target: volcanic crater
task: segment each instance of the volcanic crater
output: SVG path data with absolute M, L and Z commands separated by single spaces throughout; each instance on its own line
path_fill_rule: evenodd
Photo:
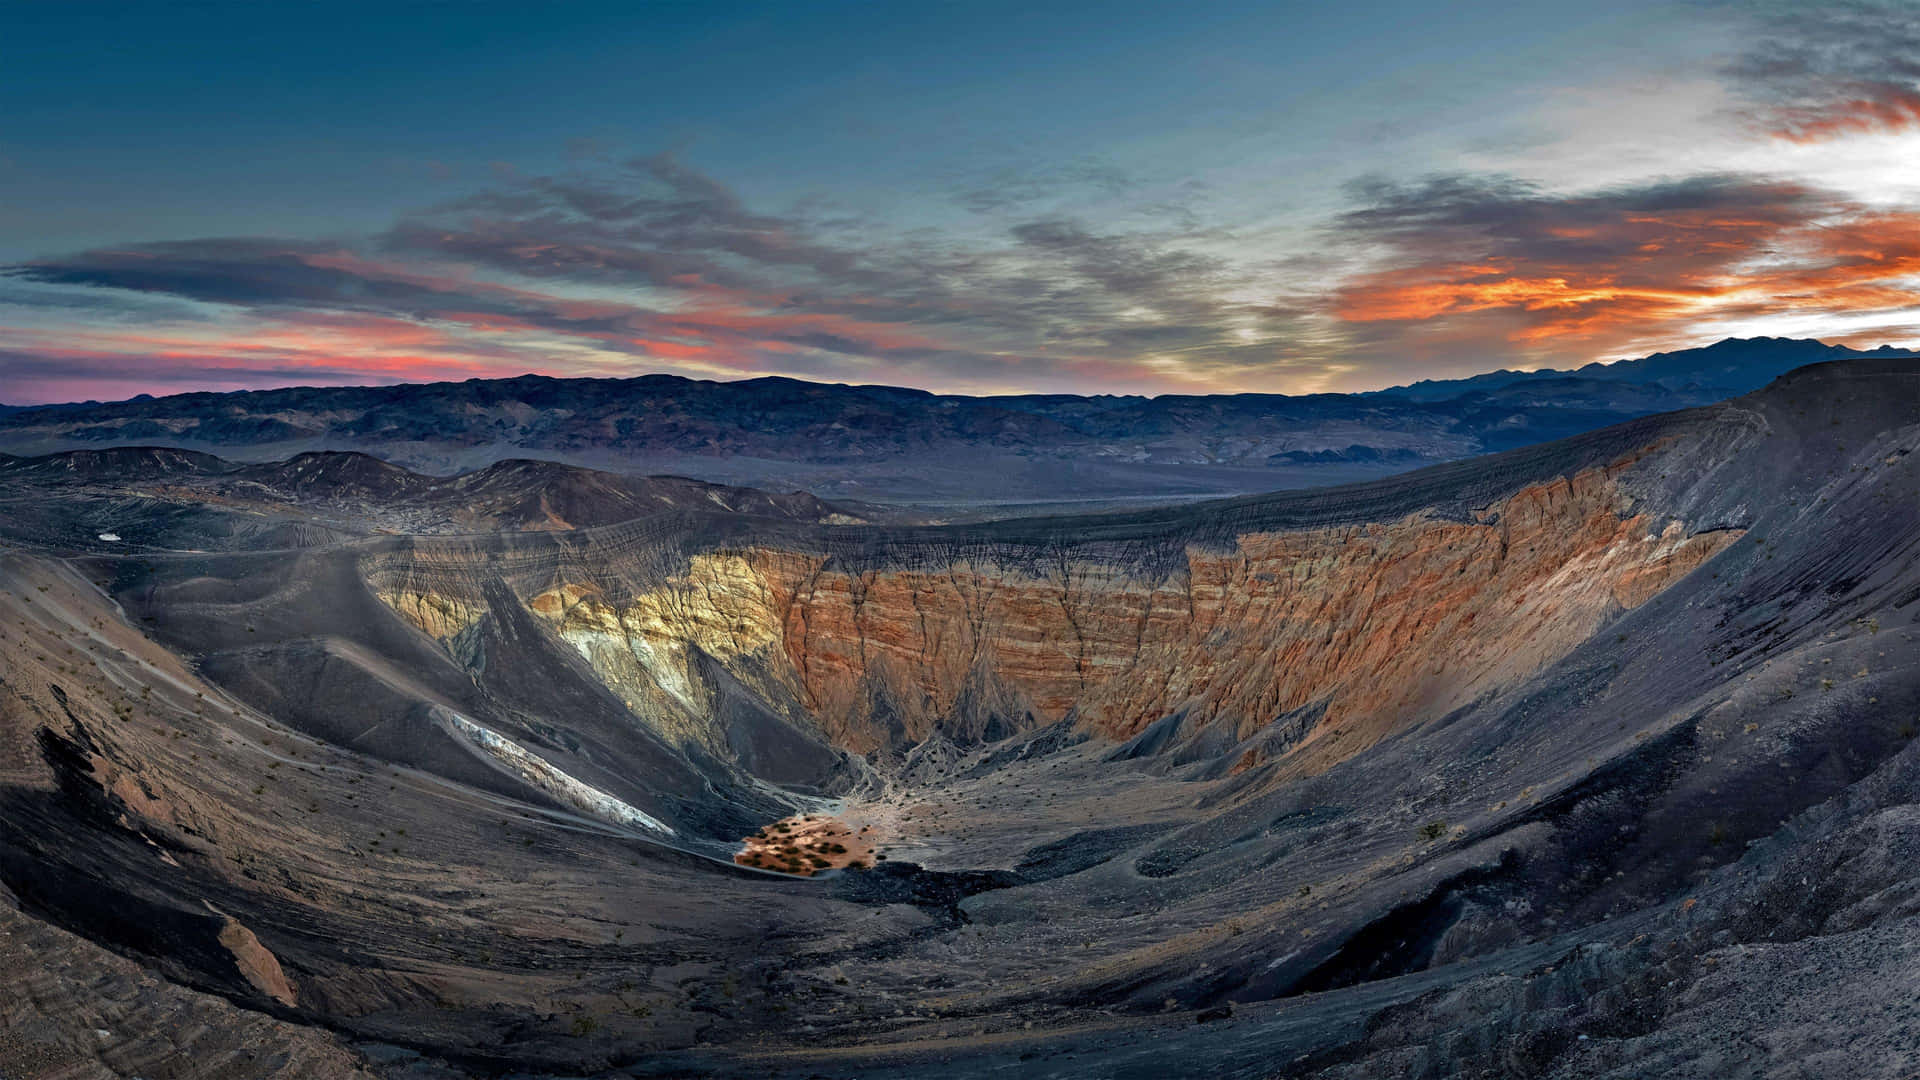
M 1063 1076 L 1163 1075 L 1171 1061 L 1205 1062 L 1215 1075 L 1373 1076 L 1441 1058 L 1462 1075 L 1537 1060 L 1539 1076 L 1712 1064 L 1721 1038 L 1769 1009 L 1769 971 L 1812 966 L 1793 994 L 1837 994 L 1876 1063 L 1907 1052 L 1859 986 L 1913 936 L 1920 655 L 1920 375 L 1909 360 L 1864 359 L 1805 368 L 1746 398 L 1361 484 L 1132 512 L 930 525 L 796 497 L 548 473 L 436 481 L 351 455 L 262 467 L 170 451 L 98 450 L 81 465 L 29 458 L 0 465 L 0 632 L 0 914 L 12 928 L 0 956 L 41 969 L 110 953 L 162 978 L 91 983 L 46 973 L 26 1009 L 62 1048 L 72 1026 L 138 1009 L 199 1024 L 208 1054 L 282 1046 L 260 1075 L 579 1074 L 966 1075 L 1017 1067 Z M 155 1054 L 150 1034 L 108 1049 L 123 1063 Z

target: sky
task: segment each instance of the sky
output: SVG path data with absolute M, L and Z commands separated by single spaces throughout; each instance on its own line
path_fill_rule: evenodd
M 1920 346 L 1920 3 L 1127 3 L 459 3 L 0 3 L 0 403 L 26 404 L 193 391 L 549 375 L 785 376 L 968 393 L 1348 392 L 1509 367 L 1568 367 L 1750 335 Z

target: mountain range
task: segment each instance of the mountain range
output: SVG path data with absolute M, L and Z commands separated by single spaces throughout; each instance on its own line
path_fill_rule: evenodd
M 718 382 L 657 375 L 628 379 L 521 378 L 391 386 L 194 394 L 12 410 L 0 415 L 0 451 L 27 454 L 110 446 L 171 446 L 256 462 L 321 450 L 356 450 L 426 474 L 460 473 L 508 459 L 539 458 L 623 473 L 675 474 L 721 484 L 811 492 L 823 498 L 910 503 L 954 513 L 1019 505 L 1099 507 L 1248 493 L 1368 479 L 1439 462 L 1544 442 L 1640 416 L 1705 404 L 1754 390 L 1796 366 L 1845 358 L 1911 355 L 1889 347 L 1863 352 L 1810 340 L 1744 339 L 1569 372 L 1500 372 L 1367 394 L 969 397 L 893 387 L 809 383 L 780 377 Z

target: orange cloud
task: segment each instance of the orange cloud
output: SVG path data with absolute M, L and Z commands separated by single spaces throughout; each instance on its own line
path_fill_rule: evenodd
M 1356 322 L 1423 319 L 1497 309 L 1513 309 L 1529 312 L 1576 312 L 1598 305 L 1630 305 L 1644 308 L 1686 305 L 1703 295 L 1701 290 L 1665 289 L 1623 286 L 1605 276 L 1570 279 L 1566 276 L 1528 277 L 1508 275 L 1486 268 L 1468 268 L 1463 275 L 1459 268 L 1414 268 L 1371 275 L 1349 283 L 1338 292 L 1335 310 L 1344 320 Z
M 1421 189 L 1384 190 L 1374 207 L 1348 216 L 1349 231 L 1384 243 L 1388 268 L 1355 275 L 1337 287 L 1327 310 L 1376 349 L 1512 351 L 1541 362 L 1584 362 L 1604 351 L 1681 339 L 1706 320 L 1750 319 L 1785 313 L 1890 313 L 1920 310 L 1920 211 L 1869 211 L 1831 195 L 1788 186 L 1722 181 L 1559 198 L 1528 189 L 1450 182 Z
M 1848 135 L 1896 133 L 1920 129 L 1920 90 L 1904 86 L 1877 84 L 1862 88 L 1859 95 L 1848 99 L 1820 105 L 1781 109 L 1770 117 L 1773 126 L 1770 132 L 1774 137 L 1797 143 L 1820 142 Z

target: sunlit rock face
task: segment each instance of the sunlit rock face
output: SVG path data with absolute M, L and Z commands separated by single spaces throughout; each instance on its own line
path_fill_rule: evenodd
M 479 604 L 460 598 L 402 587 L 380 591 L 379 596 L 410 622 L 438 640 L 449 642 L 476 623 L 485 611 Z
M 712 720 L 716 710 L 711 687 L 699 671 L 695 656 L 703 653 L 738 674 L 747 674 L 748 663 L 778 655 L 779 611 L 762 575 L 740 555 L 695 555 L 686 574 L 665 587 L 615 601 L 594 584 L 571 582 L 535 595 L 528 602 L 531 611 L 588 661 L 596 675 L 643 719 L 676 745 L 698 744 L 717 749 L 725 745 Z M 792 683 L 758 686 L 763 697 L 778 697 L 793 690 Z
M 1166 716 L 1181 715 L 1183 730 L 1241 743 L 1241 767 L 1284 756 L 1293 770 L 1316 771 L 1361 750 L 1408 722 L 1441 716 L 1558 659 L 1615 615 L 1642 604 L 1740 536 L 1736 529 L 1693 532 L 1685 521 L 1635 510 L 1618 477 L 1633 464 L 1625 459 L 1515 491 L 1462 521 L 1423 512 L 1373 523 L 1238 534 L 1227 544 L 1187 543 L 1169 570 L 1063 545 L 1041 560 L 972 543 L 950 559 L 915 558 L 868 566 L 799 544 L 751 544 L 692 554 L 680 568 L 645 588 L 633 588 L 616 550 L 603 563 L 573 558 L 518 599 L 643 720 L 674 743 L 721 750 L 727 742 L 715 726 L 713 663 L 778 713 L 801 716 L 837 747 L 857 753 L 909 746 L 937 733 L 967 743 L 1067 719 L 1111 740 L 1126 740 Z M 416 626 L 453 647 L 486 611 L 484 601 L 462 590 L 436 591 L 415 583 L 382 587 L 381 597 Z M 1268 727 L 1292 713 L 1303 722 Z

